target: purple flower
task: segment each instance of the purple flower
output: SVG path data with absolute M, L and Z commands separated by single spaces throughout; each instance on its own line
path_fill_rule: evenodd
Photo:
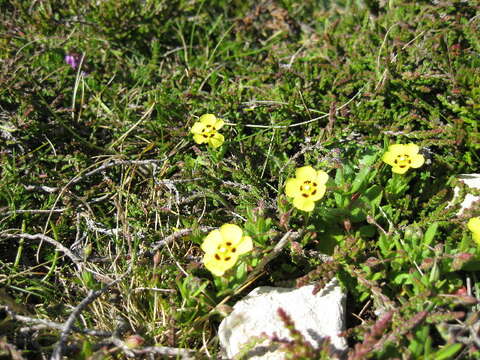
M 71 66 L 73 70 L 74 69 L 78 69 L 77 68 L 79 65 L 82 57 L 80 54 L 76 53 L 70 53 L 65 56 L 65 62 Z

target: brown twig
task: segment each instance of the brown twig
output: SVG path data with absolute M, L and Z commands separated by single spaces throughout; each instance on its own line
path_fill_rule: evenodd
M 24 185 L 26 191 L 43 191 L 49 193 L 53 193 L 59 190 L 59 188 L 58 187 L 54 187 L 39 185 Z
M 193 350 L 168 347 L 160 346 L 152 346 L 141 348 L 130 348 L 125 345 L 124 341 L 116 337 L 112 337 L 103 342 L 113 344 L 123 351 L 127 356 L 134 357 L 142 355 L 151 354 L 156 354 L 166 356 L 175 357 L 179 357 L 184 360 L 194 359 L 193 355 L 194 351 Z
M 256 266 L 254 271 L 249 275 L 249 278 L 253 278 L 263 270 L 267 264 L 279 255 L 282 250 L 287 244 L 289 240 L 293 240 L 298 238 L 302 235 L 302 231 L 298 232 L 293 232 L 289 229 L 283 236 L 271 252 L 263 258 L 261 262 Z
M 134 357 L 147 354 L 156 354 L 165 356 L 178 357 L 186 360 L 193 359 L 194 350 L 157 346 L 152 346 L 132 349 L 125 345 L 125 342 L 118 338 L 111 332 L 93 329 L 81 329 L 72 325 L 70 327 L 68 321 L 64 324 L 48 320 L 18 315 L 7 306 L 0 306 L 0 309 L 5 310 L 12 319 L 27 324 L 34 324 L 43 328 L 47 328 L 59 330 L 63 333 L 69 325 L 70 332 L 80 333 L 87 335 L 106 338 L 107 339 L 101 341 L 101 346 L 111 344 L 117 347 L 128 356 Z M 73 319 L 77 317 L 81 311 L 80 306 L 83 308 L 88 305 L 86 302 L 93 302 L 92 291 L 79 306 L 70 315 Z M 107 287 L 99 291 L 100 294 L 104 292 Z M 34 329 L 34 327 L 26 328 L 27 332 L 30 329 Z M 55 359 L 53 353 L 51 359 Z M 94 295 L 98 297 L 98 293 Z M 59 358 L 61 358 L 61 352 Z
M 111 287 L 118 283 L 130 272 L 131 268 L 122 276 L 118 279 L 111 282 L 99 290 L 94 291 L 90 291 L 88 295 L 76 306 L 64 324 L 59 340 L 52 354 L 50 360 L 61 360 L 64 350 L 66 341 L 69 335 L 73 328 L 73 324 L 74 322 L 80 314 L 87 306 L 104 293 Z
M 22 238 L 32 240 L 37 240 L 44 241 L 52 245 L 59 251 L 64 253 L 67 257 L 71 259 L 74 264 L 81 268 L 83 264 L 83 260 L 75 254 L 70 250 L 57 241 L 52 238 L 42 234 L 30 234 L 24 233 L 14 234 L 4 233 L 0 233 L 0 238 L 18 239 Z
M 62 331 L 64 328 L 64 324 L 44 319 L 28 317 L 28 316 L 19 315 L 12 310 L 7 306 L 0 306 L 0 308 L 5 310 L 10 317 L 14 320 L 24 323 L 31 324 L 40 325 L 45 327 Z M 82 329 L 72 326 L 71 329 L 74 332 L 83 334 L 88 335 L 102 337 L 111 337 L 113 333 L 104 331 L 92 329 Z
M 117 160 L 109 161 L 99 167 L 81 175 L 78 175 L 71 180 L 67 185 L 73 185 L 85 179 L 86 178 L 96 174 L 108 168 L 116 166 L 125 165 L 154 165 L 157 163 L 167 160 L 167 158 L 162 159 L 158 159 L 138 160 Z
M 169 244 L 175 240 L 190 234 L 196 229 L 190 228 L 187 229 L 182 229 L 153 244 L 150 249 L 147 250 L 139 255 L 140 257 L 145 256 L 153 256 L 156 251 L 168 244 Z M 216 229 L 216 227 L 206 226 L 202 226 L 198 228 L 201 232 L 206 232 L 211 230 Z
M 137 355 L 150 354 L 159 354 L 159 355 L 180 357 L 185 360 L 194 359 L 193 355 L 194 351 L 187 349 L 181 349 L 168 347 L 156 346 L 150 346 L 152 347 L 147 347 L 140 349 L 133 349 L 133 353 Z
M 64 212 L 68 209 L 66 208 L 61 208 L 57 209 L 23 209 L 8 211 L 4 212 L 0 212 L 0 215 L 3 215 L 8 216 L 6 215 L 21 214 L 25 213 L 34 214 L 41 214 L 60 213 Z

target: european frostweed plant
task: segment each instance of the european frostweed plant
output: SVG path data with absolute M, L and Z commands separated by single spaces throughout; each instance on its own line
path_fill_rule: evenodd
M 203 260 L 205 267 L 216 276 L 222 276 L 226 271 L 234 266 L 239 256 L 253 250 L 253 243 L 251 237 L 243 235 L 243 231 L 239 226 L 232 224 L 224 224 L 218 229 L 211 231 L 205 238 L 201 246 L 202 249 L 205 253 Z
M 296 177 L 287 179 L 285 190 L 287 196 L 293 198 L 293 206 L 303 211 L 309 212 L 313 210 L 315 206 L 315 202 L 319 200 L 324 196 L 326 189 L 326 183 L 328 180 L 328 174 L 321 170 L 316 170 L 310 166 L 305 166 L 296 169 Z
M 399 174 L 403 174 L 407 172 L 409 168 L 418 168 L 422 166 L 425 160 L 423 155 L 419 154 L 419 147 L 412 143 L 407 144 L 398 144 L 390 145 L 386 153 L 383 155 L 382 160 L 387 164 L 392 166 L 392 172 Z
M 470 218 L 467 224 L 468 229 L 472 232 L 472 236 L 475 242 L 479 245 L 480 245 L 480 217 L 472 217 L 474 218 Z
M 198 121 L 194 123 L 191 129 L 191 132 L 196 143 L 201 144 L 206 143 L 214 148 L 220 147 L 224 142 L 224 136 L 217 131 L 222 128 L 225 122 L 221 119 L 218 119 L 215 115 L 211 114 L 205 114 L 200 117 Z

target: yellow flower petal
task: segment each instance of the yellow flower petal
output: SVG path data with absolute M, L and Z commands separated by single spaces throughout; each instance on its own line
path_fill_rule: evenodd
M 296 178 L 303 181 L 304 180 L 312 180 L 316 178 L 317 176 L 317 172 L 310 166 L 305 166 L 296 169 Z
M 191 129 L 191 133 L 196 134 L 201 134 L 203 130 L 205 127 L 205 125 L 200 122 L 195 122 L 192 127 Z
M 215 115 L 213 114 L 204 114 L 199 118 L 199 122 L 200 122 L 205 125 L 209 125 L 214 126 L 217 121 L 217 119 Z
M 315 204 L 314 202 L 320 199 L 324 196 L 326 189 L 325 185 L 329 177 L 325 171 L 321 170 L 316 170 L 310 166 L 304 166 L 296 169 L 296 177 L 288 179 L 285 184 L 285 191 L 286 195 L 293 198 L 293 206 L 304 211 L 313 211 Z
M 318 170 L 317 172 L 316 181 L 319 185 L 324 184 L 328 181 L 329 176 L 328 175 L 325 171 L 321 170 Z
M 201 248 L 204 252 L 209 253 L 213 253 L 217 250 L 217 246 L 221 244 L 223 240 L 221 232 L 217 229 L 212 231 L 205 237 L 201 246 Z
M 472 217 L 474 218 L 470 218 L 467 224 L 468 229 L 473 233 L 480 233 L 480 217 Z
M 475 242 L 479 245 L 480 245 L 480 217 L 472 217 L 474 218 L 470 218 L 467 224 L 468 229 L 472 232 L 472 237 Z
M 405 145 L 404 146 L 404 152 L 409 155 L 412 156 L 419 153 L 419 148 L 416 144 L 410 143 Z
M 403 144 L 392 144 L 394 145 L 390 145 L 387 151 L 390 152 L 392 152 L 395 156 L 399 154 L 406 153 L 406 146 Z
M 387 164 L 392 166 L 392 170 L 394 173 L 403 174 L 407 172 L 409 168 L 419 168 L 424 164 L 425 160 L 423 155 L 419 154 L 419 148 L 416 144 L 411 143 L 407 144 L 396 144 L 390 145 L 387 152 L 383 154 L 382 159 Z
M 392 172 L 399 174 L 404 174 L 408 171 L 409 167 L 406 166 L 402 168 L 398 166 L 392 166 Z
M 303 196 L 298 196 L 293 199 L 293 204 L 296 208 L 301 210 L 304 211 L 309 212 L 313 210 L 315 205 L 314 201 L 313 201 L 308 198 L 304 198 Z
M 240 255 L 248 252 L 252 250 L 253 248 L 253 242 L 250 236 L 243 236 L 241 240 L 236 246 L 237 254 Z
M 396 159 L 397 155 L 396 153 L 389 151 L 388 151 L 382 156 L 382 160 L 389 165 L 393 166 L 395 165 L 394 160 Z
M 213 148 L 217 148 L 221 146 L 224 142 L 224 137 L 223 135 L 219 133 L 214 133 L 216 134 L 212 137 L 207 139 L 209 143 Z
M 326 186 L 322 184 L 318 186 L 317 189 L 316 193 L 309 196 L 309 199 L 313 201 L 317 201 L 321 199 L 324 195 L 326 191 Z
M 209 140 L 203 137 L 203 136 L 198 134 L 194 134 L 193 136 L 194 140 L 197 144 L 202 144 L 208 141 Z
M 240 255 L 252 250 L 253 246 L 253 240 L 248 236 L 242 236 L 243 232 L 241 228 L 234 224 L 224 224 L 219 229 L 211 231 L 204 240 L 201 247 L 205 252 L 203 259 L 203 263 L 207 269 L 217 276 L 222 276 L 226 270 L 234 266 Z
M 224 242 L 229 241 L 233 243 L 234 244 L 240 243 L 242 238 L 243 233 L 242 229 L 238 226 L 234 224 L 225 224 L 221 226 L 219 230 L 221 234 L 223 241 Z
M 480 233 L 472 233 L 472 237 L 475 242 L 479 245 L 480 245 Z
M 225 259 L 218 260 L 213 256 L 207 253 L 204 257 L 203 261 L 206 268 L 215 275 L 218 276 L 223 276 L 226 270 L 227 270 L 234 266 L 234 265 L 238 258 L 238 256 L 232 255 L 229 260 L 225 260 Z
M 294 197 L 301 194 L 300 189 L 300 187 L 302 183 L 301 181 L 295 178 L 289 178 L 291 179 L 287 179 L 285 187 L 285 192 L 288 197 Z
M 224 125 L 224 121 L 221 119 L 219 119 L 217 118 L 215 123 L 214 126 L 216 130 L 217 130 L 221 129 Z
M 409 165 L 413 168 L 417 168 L 421 167 L 424 163 L 425 161 L 424 156 L 420 154 L 417 154 L 412 156 L 412 163 Z

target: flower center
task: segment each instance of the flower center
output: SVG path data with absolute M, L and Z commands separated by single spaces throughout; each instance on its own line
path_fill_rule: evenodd
M 231 260 L 232 256 L 232 254 L 236 253 L 237 250 L 235 246 L 233 246 L 232 242 L 228 241 L 225 242 L 217 246 L 217 250 L 214 256 L 217 261 L 227 261 Z
M 313 181 L 313 182 L 309 180 L 305 180 L 300 187 L 300 193 L 301 191 L 303 197 L 305 198 L 309 198 L 311 196 L 315 195 L 317 192 L 317 183 Z
M 399 154 L 394 161 L 395 165 L 399 166 L 400 168 L 404 168 L 411 165 L 412 161 L 409 154 Z
M 204 138 L 210 138 L 214 136 L 215 136 L 216 132 L 216 128 L 213 126 L 209 124 L 208 124 L 202 129 L 201 134 Z

